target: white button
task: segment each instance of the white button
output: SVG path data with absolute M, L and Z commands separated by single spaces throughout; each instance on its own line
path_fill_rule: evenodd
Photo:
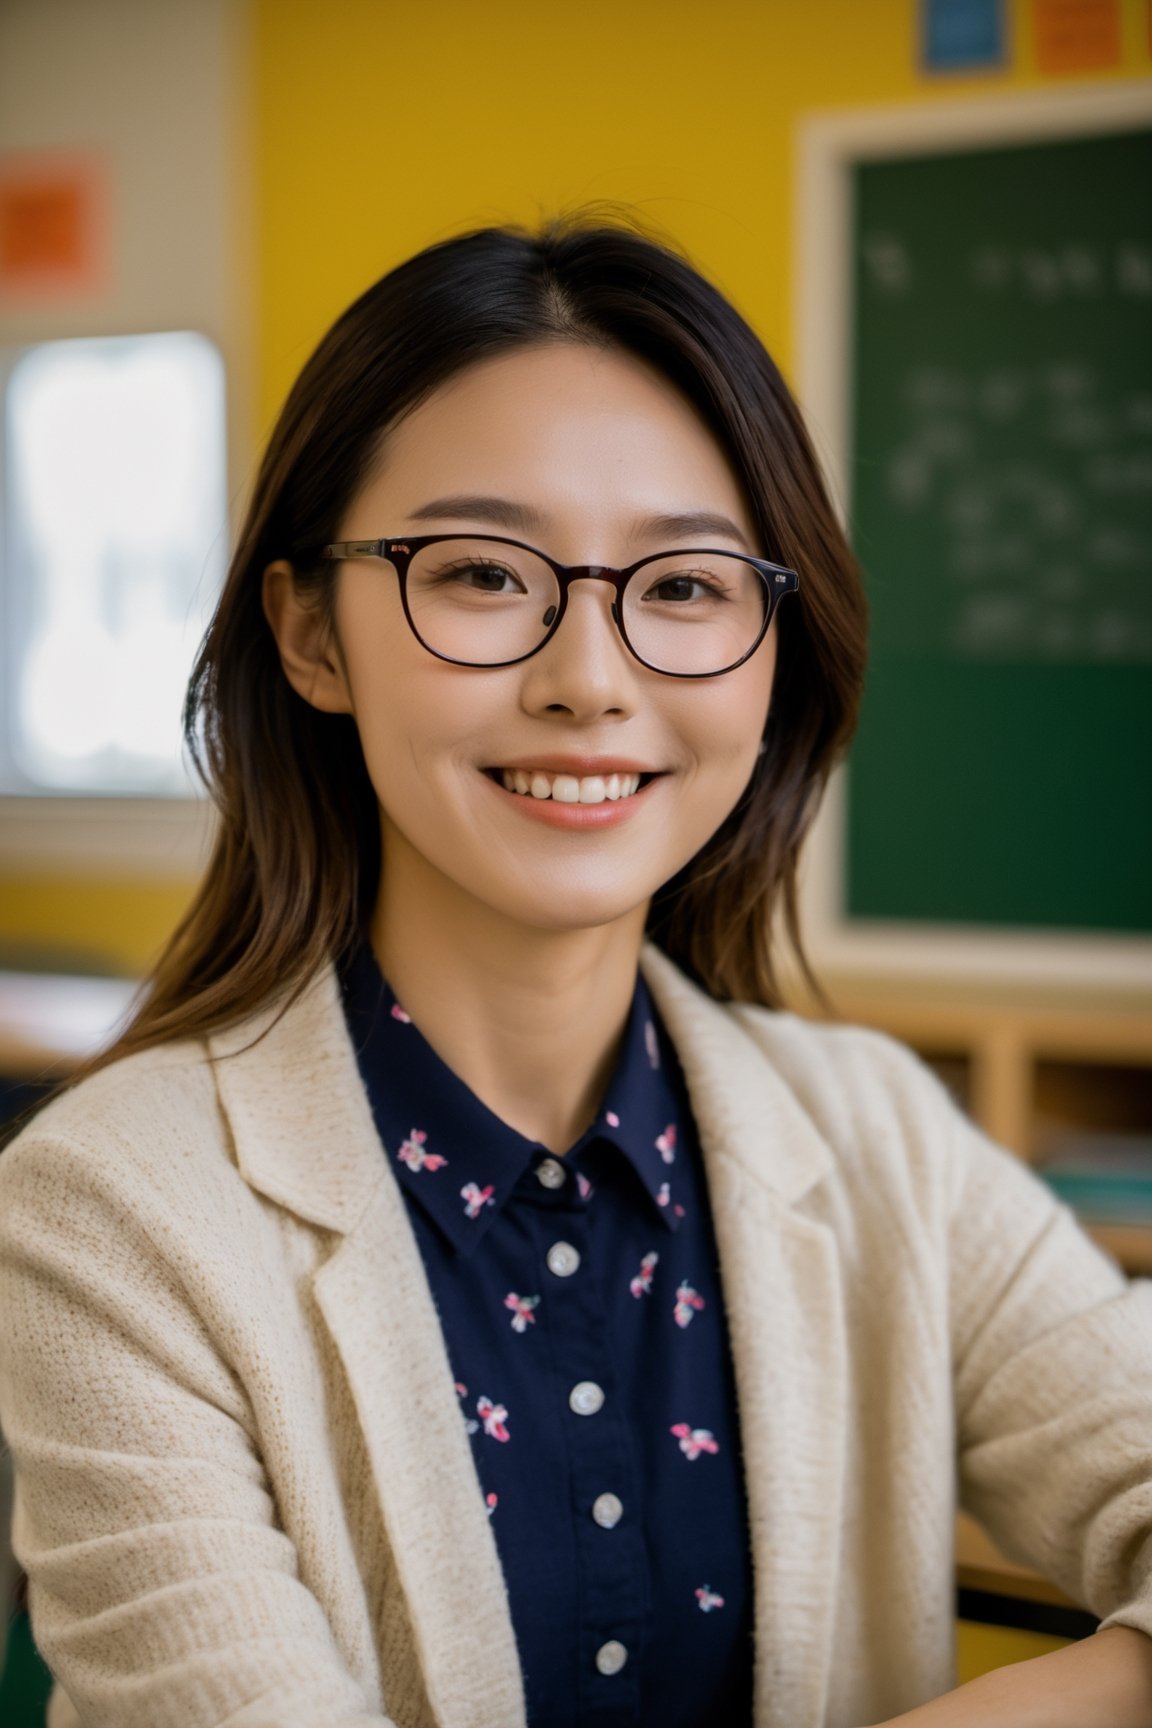
M 596 1654 L 595 1661 L 598 1671 L 603 1675 L 609 1676 L 620 1672 L 627 1662 L 628 1652 L 625 1646 L 617 1640 L 610 1640 L 601 1646 Z
M 619 1522 L 623 1513 L 623 1504 L 619 1497 L 612 1493 L 607 1492 L 599 1495 L 593 1503 L 592 1514 L 596 1523 L 606 1529 L 611 1529 Z
M 577 1414 L 590 1415 L 597 1413 L 604 1404 L 605 1396 L 603 1389 L 596 1382 L 586 1381 L 577 1384 L 571 1391 L 569 1397 L 570 1408 Z
M 580 1264 L 581 1257 L 578 1251 L 573 1245 L 563 1241 L 552 1244 L 547 1253 L 546 1262 L 549 1269 L 557 1277 L 567 1277 L 575 1273 Z
M 562 1187 L 566 1179 L 566 1172 L 560 1163 L 554 1158 L 545 1158 L 536 1168 L 536 1176 L 541 1185 L 548 1189 L 554 1190 Z

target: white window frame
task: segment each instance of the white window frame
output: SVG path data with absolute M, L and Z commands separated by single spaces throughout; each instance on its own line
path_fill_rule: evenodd
M 183 880 L 200 872 L 208 860 L 217 825 L 214 806 L 189 772 L 187 791 L 162 793 L 97 793 L 62 790 L 0 791 L 0 870 L 50 877 L 119 876 Z M 0 369 L 0 504 L 5 486 L 7 425 L 4 408 L 9 381 L 24 355 L 47 343 L 70 338 L 51 336 L 6 346 Z M 225 422 L 225 465 L 228 472 L 232 413 L 228 409 Z M 10 578 L 0 549 L 0 602 L 5 602 L 4 585 Z M 116 335 L 155 335 L 162 332 L 132 331 Z M 211 343 L 224 361 L 218 342 Z M 0 603 L 0 617 L 8 608 Z

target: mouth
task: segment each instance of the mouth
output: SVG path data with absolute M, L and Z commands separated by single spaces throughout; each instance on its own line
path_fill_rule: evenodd
M 628 800 L 661 775 L 657 772 L 623 773 L 582 776 L 548 772 L 542 769 L 508 769 L 495 767 L 484 770 L 485 774 L 505 791 L 542 802 L 549 801 L 565 804 L 595 805 Z

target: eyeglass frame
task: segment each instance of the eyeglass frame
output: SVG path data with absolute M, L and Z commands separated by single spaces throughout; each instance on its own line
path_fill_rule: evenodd
M 495 669 L 518 664 L 540 652 L 555 635 L 566 613 L 571 583 L 590 578 L 609 582 L 616 592 L 611 606 L 611 617 L 627 650 L 642 666 L 663 676 L 692 679 L 718 677 L 734 670 L 751 658 L 766 636 L 780 599 L 799 590 L 799 575 L 795 570 L 749 554 L 735 552 L 728 548 L 691 547 L 651 554 L 624 568 L 594 565 L 563 565 L 533 545 L 506 536 L 456 533 L 338 542 L 322 547 L 320 560 L 338 562 L 373 556 L 390 563 L 398 575 L 403 612 L 413 634 L 426 651 L 446 663 L 476 669 Z M 407 590 L 408 572 L 412 558 L 429 545 L 452 540 L 480 541 L 512 546 L 531 552 L 551 568 L 561 593 L 556 613 L 542 640 L 527 653 L 502 662 L 476 662 L 456 659 L 432 648 L 420 634 L 409 608 Z M 635 573 L 644 566 L 682 553 L 689 554 L 714 554 L 737 558 L 755 568 L 768 595 L 762 626 L 752 645 L 738 659 L 714 672 L 671 672 L 645 661 L 628 637 L 623 620 L 622 594 Z

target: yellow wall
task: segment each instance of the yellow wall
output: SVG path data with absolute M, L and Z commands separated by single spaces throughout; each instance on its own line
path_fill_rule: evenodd
M 1050 1653 L 1067 1645 L 1067 1640 L 1040 1633 L 958 1622 L 956 1632 L 957 1680 L 962 1684 L 996 1668 L 1024 1661 Z
M 788 372 L 794 351 L 790 314 L 794 124 L 813 109 L 895 103 L 1053 83 L 1036 74 L 1031 3 L 1010 0 L 1011 71 L 927 77 L 917 69 L 917 0 L 637 0 L 594 0 L 549 6 L 514 0 L 251 0 L 251 134 L 255 156 L 255 424 L 262 439 L 296 372 L 327 325 L 360 290 L 407 255 L 432 241 L 479 224 L 522 221 L 590 200 L 624 201 L 676 237 L 743 310 Z M 187 901 L 188 883 L 50 881 L 27 873 L 0 883 L 0 947 L 13 936 L 77 946 L 129 971 L 144 967 Z M 1147 0 L 1123 0 L 1123 61 L 1115 76 L 1149 74 Z
M 545 7 L 532 0 L 324 0 L 255 0 L 259 239 L 259 423 L 266 427 L 311 347 L 337 313 L 376 277 L 425 244 L 484 222 L 531 221 L 541 212 L 600 198 L 625 201 L 670 230 L 747 315 L 787 371 L 793 351 L 790 319 L 794 123 L 814 109 L 914 101 L 1052 84 L 1035 74 L 1030 5 L 1007 3 L 1016 39 L 1012 71 L 974 77 L 924 76 L 917 68 L 917 0 L 594 0 Z M 1118 75 L 1149 73 L 1146 0 L 1122 0 L 1125 56 Z

